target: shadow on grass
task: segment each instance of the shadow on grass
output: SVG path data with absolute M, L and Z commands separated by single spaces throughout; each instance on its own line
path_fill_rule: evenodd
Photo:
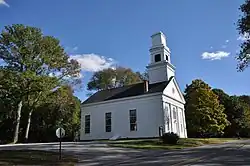
M 209 144 L 215 144 L 222 143 L 234 140 L 236 139 L 228 138 L 230 139 L 224 138 L 183 138 L 181 139 L 180 139 L 176 145 L 163 144 L 159 139 L 145 140 L 131 140 L 119 141 L 109 142 L 109 146 L 114 147 L 130 148 L 143 149 L 181 149 L 193 147 L 196 147 Z
M 115 142 L 109 143 L 109 146 L 114 147 L 130 148 L 141 149 L 182 149 L 188 146 L 188 147 L 192 147 L 195 145 L 184 145 L 183 143 L 179 143 L 176 145 L 163 144 L 160 140 L 148 140 L 144 141 L 137 141 L 119 142 Z
M 0 165 L 18 164 L 25 165 L 38 165 L 36 164 L 43 165 L 49 165 L 53 164 L 60 165 L 74 165 L 76 162 L 77 164 L 77 158 L 70 156 L 66 155 L 68 156 L 63 155 L 62 158 L 62 160 L 59 160 L 59 156 L 58 153 L 54 152 L 41 151 L 33 150 L 1 150 L 0 153 Z

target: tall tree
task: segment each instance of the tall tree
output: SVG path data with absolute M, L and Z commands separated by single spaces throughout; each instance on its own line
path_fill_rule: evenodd
M 16 116 L 17 114 L 12 110 L 17 109 L 13 106 L 17 106 L 17 103 L 16 102 L 18 101 L 16 97 L 19 97 L 15 94 L 17 91 L 17 90 L 14 85 L 13 82 L 16 77 L 12 77 L 12 73 L 7 73 L 2 69 L 0 69 L 0 116 L 0 141 L 2 141 L 6 143 L 11 141 L 12 140 L 13 142 L 13 134 L 15 131 L 14 126 L 12 125 L 17 124 L 19 130 L 19 126 L 20 122 Z M 5 89 L 6 85 L 7 86 L 11 87 L 9 89 Z
M 232 130 L 233 128 L 235 132 L 239 132 L 239 134 L 243 136 L 243 135 L 246 136 L 246 130 L 249 130 L 250 128 L 250 108 L 248 104 L 242 100 L 237 96 L 231 96 L 231 104 L 230 116 L 229 118 L 232 122 L 231 121 L 232 125 L 231 124 Z M 234 134 L 233 132 L 232 135 Z
M 240 71 L 242 71 L 249 66 L 250 60 L 250 41 L 249 37 L 250 31 L 250 0 L 245 0 L 244 4 L 241 5 L 239 9 L 240 9 L 243 14 L 239 19 L 238 21 L 237 28 L 239 32 L 239 34 L 245 38 L 245 39 L 241 44 L 241 49 L 239 54 L 237 58 L 239 62 L 238 65 L 239 72 Z
M 225 108 L 225 111 L 224 111 L 227 116 L 227 118 L 230 123 L 230 125 L 225 128 L 224 136 L 231 137 L 236 136 L 239 134 L 243 136 L 247 136 L 249 132 L 248 131 L 250 127 L 250 106 L 248 102 L 249 100 L 248 96 L 230 96 L 220 89 L 213 89 L 214 93 L 217 95 L 220 102 Z
M 246 103 L 250 106 L 250 96 L 246 95 L 242 95 L 238 97 L 242 100 L 242 101 Z
M 23 75 L 22 74 L 18 75 L 17 76 L 17 72 L 8 70 L 8 69 L 1 68 L 2 80 L 1 78 L 0 87 L 0 98 L 4 105 L 6 106 L 7 103 L 9 111 L 10 112 L 12 112 L 13 108 L 17 110 L 14 121 L 15 123 L 15 128 L 14 133 L 13 140 L 14 144 L 16 141 L 17 143 L 19 130 L 21 115 L 21 109 L 23 105 L 23 97 L 20 93 L 21 89 L 23 92 L 23 94 L 27 94 L 28 92 L 24 85 L 26 82 L 22 79 Z
M 122 67 L 118 67 L 114 69 L 112 68 L 105 69 L 101 71 L 95 72 L 91 78 L 88 84 L 88 90 L 101 90 L 108 89 L 112 88 L 119 87 L 126 85 L 137 83 L 142 81 L 138 73 L 133 72 L 131 69 Z
M 62 86 L 49 95 L 48 100 L 37 107 L 33 117 L 36 122 L 35 124 L 31 126 L 31 130 L 30 137 L 29 141 L 36 142 L 41 142 L 56 141 L 55 130 L 59 127 L 63 127 L 66 131 L 66 135 L 64 139 L 69 140 L 67 141 L 72 141 L 76 135 L 80 127 L 80 100 L 73 95 L 73 90 L 68 86 Z
M 11 26 L 6 26 L 0 36 L 0 58 L 4 61 L 5 65 L 2 67 L 10 72 L 15 72 L 16 76 L 20 77 L 18 85 L 20 90 L 19 92 L 20 100 L 18 107 L 17 116 L 21 112 L 22 104 L 28 104 L 29 110 L 29 115 L 27 123 L 26 132 L 26 139 L 28 138 L 29 128 L 31 120 L 31 116 L 34 109 L 32 109 L 42 95 L 45 99 L 47 94 L 52 90 L 58 86 L 60 86 L 65 78 L 72 77 L 77 77 L 80 71 L 80 67 L 77 61 L 70 59 L 61 46 L 59 40 L 51 36 L 44 36 L 39 28 L 26 26 L 19 24 L 15 24 Z M 18 134 L 18 131 L 15 133 Z
M 228 125 L 228 122 L 226 118 L 226 114 L 224 113 L 224 109 L 223 105 L 219 104 L 218 98 L 216 94 L 215 95 L 210 86 L 203 81 L 198 79 L 194 80 L 193 80 L 191 84 L 186 87 L 185 92 L 185 101 L 186 99 L 185 111 L 187 123 L 187 128 L 189 136 L 197 136 L 205 134 L 209 134 L 214 133 L 221 134 L 226 126 Z

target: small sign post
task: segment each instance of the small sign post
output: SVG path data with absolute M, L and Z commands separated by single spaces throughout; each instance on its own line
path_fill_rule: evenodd
M 163 136 L 163 127 L 161 126 L 159 126 L 159 137 Z
M 59 139 L 59 151 L 60 155 L 59 158 L 61 161 L 62 156 L 61 158 L 61 150 L 62 152 L 61 147 L 61 137 L 62 139 L 65 135 L 65 130 L 62 128 L 58 128 L 56 131 L 56 135 Z

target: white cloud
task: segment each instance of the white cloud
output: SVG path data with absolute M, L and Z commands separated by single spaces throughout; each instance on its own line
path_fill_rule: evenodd
M 84 54 L 72 55 L 71 58 L 76 60 L 80 63 L 81 67 L 82 70 L 85 71 L 94 72 L 98 71 L 111 67 L 115 64 L 115 61 L 111 58 L 106 58 L 103 56 L 102 56 L 95 54 L 91 53 L 93 54 Z
M 236 39 L 241 41 L 245 41 L 249 39 L 250 39 L 249 33 L 244 33 L 242 36 L 242 34 Z
M 5 6 L 10 7 L 8 3 L 5 2 L 5 0 L 0 0 L 0 5 L 4 5 Z
M 227 43 L 229 43 L 229 40 L 224 41 Z
M 231 54 L 229 52 L 219 51 L 215 52 L 203 52 L 201 56 L 202 56 L 202 59 L 217 60 L 221 60 L 221 59 L 229 56 Z

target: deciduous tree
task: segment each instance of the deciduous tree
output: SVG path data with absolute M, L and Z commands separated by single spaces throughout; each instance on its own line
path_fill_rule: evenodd
M 18 84 L 16 84 L 19 88 L 20 91 L 18 93 L 20 97 L 17 111 L 17 115 L 20 115 L 21 109 L 23 104 L 28 104 L 29 110 L 29 115 L 27 123 L 26 132 L 26 139 L 28 138 L 29 128 L 31 120 L 31 116 L 34 109 L 35 104 L 40 100 L 40 97 L 46 98 L 46 95 L 52 90 L 63 83 L 63 80 L 67 79 L 70 77 L 77 77 L 79 73 L 80 69 L 78 62 L 70 58 L 65 52 L 63 48 L 60 44 L 59 40 L 51 36 L 45 36 L 39 28 L 32 27 L 19 24 L 15 24 L 11 26 L 6 26 L 0 36 L 0 58 L 4 61 L 5 65 L 3 67 L 6 71 L 10 72 L 14 72 L 16 77 L 20 78 Z M 15 127 L 18 128 L 18 125 Z M 15 133 L 18 134 L 18 131 Z
M 250 32 L 250 0 L 245 0 L 244 5 L 243 3 L 240 7 L 240 9 L 243 14 L 239 19 L 238 21 L 237 28 L 239 32 L 239 33 L 244 39 L 240 46 L 241 46 L 241 49 L 239 54 L 237 58 L 239 62 L 238 65 L 239 72 L 240 71 L 242 71 L 249 66 L 250 60 L 250 40 L 249 36 Z
M 112 68 L 105 69 L 101 71 L 95 72 L 91 78 L 88 84 L 88 90 L 102 90 L 107 89 L 124 86 L 127 85 L 137 83 L 142 81 L 142 80 L 138 74 L 138 73 L 133 72 L 131 69 L 122 67 L 118 67 L 114 69 Z
M 203 81 L 198 79 L 194 80 L 193 80 L 191 84 L 186 87 L 185 92 L 185 101 L 186 99 L 185 111 L 187 124 L 187 128 L 189 136 L 198 136 L 206 134 L 221 134 L 226 126 L 228 125 L 228 122 L 226 118 L 226 114 L 224 112 L 224 106 L 219 103 L 217 95 L 212 91 L 211 87 Z
M 56 141 L 57 139 L 55 135 L 55 131 L 58 127 L 62 127 L 66 130 L 66 135 L 64 139 L 72 142 L 74 138 L 79 130 L 80 126 L 80 100 L 73 95 L 73 89 L 69 86 L 62 86 L 49 95 L 48 101 L 47 99 L 46 102 L 42 103 L 38 106 L 34 112 L 33 120 L 37 123 L 31 126 L 30 141 L 35 142 L 41 142 Z
M 248 97 L 246 96 L 230 96 L 220 89 L 213 89 L 214 93 L 217 95 L 220 102 L 225 108 L 225 111 L 224 111 L 227 116 L 227 118 L 230 123 L 230 125 L 225 128 L 225 130 L 224 135 L 228 137 L 233 137 L 238 135 L 239 134 L 242 136 L 248 136 L 250 132 L 248 131 L 250 128 L 250 107 L 248 102 Z

